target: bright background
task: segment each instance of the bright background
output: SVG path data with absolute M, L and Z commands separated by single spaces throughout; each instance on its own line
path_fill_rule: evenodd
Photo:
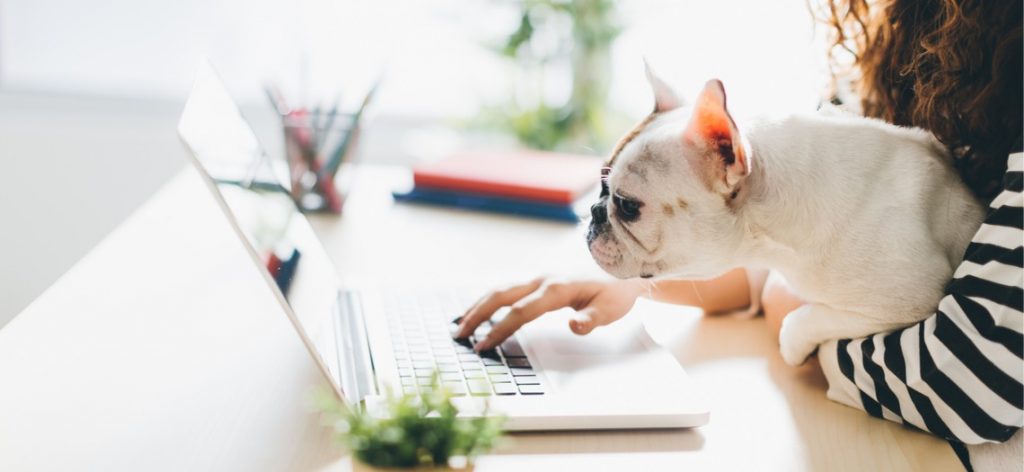
M 201 56 L 210 58 L 271 150 L 280 144 L 260 88 L 268 79 L 281 83 L 289 96 L 309 102 L 331 100 L 340 89 L 352 104 L 385 67 L 387 72 L 360 152 L 365 162 L 408 163 L 424 154 L 445 152 L 465 141 L 465 132 L 452 124 L 470 121 L 483 104 L 501 103 L 513 88 L 514 67 L 483 46 L 512 31 L 518 19 L 516 9 L 505 0 L 296 0 L 183 0 L 159 2 L 136 0 L 0 0 L 0 203 L 0 246 L 5 252 L 0 270 L 0 327 L 11 319 L 184 165 L 183 150 L 175 135 L 175 122 Z M 723 79 L 735 114 L 814 108 L 826 81 L 821 42 L 803 0 L 769 2 L 754 0 L 625 0 L 618 3 L 625 30 L 613 47 L 612 107 L 638 119 L 652 107 L 642 68 L 643 57 L 684 96 L 692 96 L 709 77 Z M 566 70 L 546 75 L 545 93 L 555 99 L 568 93 Z

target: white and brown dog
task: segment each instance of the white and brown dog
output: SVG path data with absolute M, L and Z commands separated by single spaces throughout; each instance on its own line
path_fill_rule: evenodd
M 781 353 L 788 364 L 799 365 L 824 341 L 872 334 L 911 325 L 934 312 L 945 287 L 984 215 L 984 209 L 957 177 L 948 151 L 927 132 L 842 113 L 817 113 L 749 121 L 738 125 L 727 109 L 725 91 L 720 80 L 709 81 L 692 106 L 685 106 L 669 87 L 647 70 L 657 103 L 653 112 L 619 142 L 607 165 L 601 200 L 594 205 L 587 240 L 592 256 L 603 269 L 618 278 L 663 277 L 707 280 L 736 267 L 778 270 L 807 304 L 786 316 L 780 336 Z

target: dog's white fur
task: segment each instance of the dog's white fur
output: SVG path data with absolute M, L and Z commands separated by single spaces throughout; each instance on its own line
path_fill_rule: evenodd
M 596 231 L 589 248 L 600 267 L 620 278 L 647 276 L 707 279 L 736 267 L 775 269 L 783 275 L 807 304 L 786 316 L 780 336 L 781 352 L 787 364 L 798 365 L 826 340 L 862 336 L 909 326 L 934 312 L 946 285 L 984 215 L 984 210 L 960 180 L 944 147 L 925 131 L 894 126 L 880 121 L 834 111 L 756 120 L 736 125 L 726 111 L 724 90 L 717 81 L 710 82 L 693 107 L 686 107 L 662 81 L 649 74 L 659 113 L 617 153 L 608 178 L 609 192 L 642 202 L 641 218 L 629 223 L 618 217 L 611 197 L 607 203 L 608 222 Z M 716 108 L 716 96 L 730 123 L 728 141 L 701 139 L 701 109 Z M 734 163 L 726 161 L 718 144 L 728 145 L 737 154 Z

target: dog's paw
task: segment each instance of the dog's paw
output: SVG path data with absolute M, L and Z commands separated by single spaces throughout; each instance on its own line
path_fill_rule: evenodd
M 780 350 L 783 360 L 789 365 L 795 367 L 804 364 L 808 357 L 813 353 L 817 346 L 813 344 L 797 343 L 791 343 L 787 344 L 782 340 L 780 334 L 780 343 L 782 343 Z
M 800 312 L 810 308 L 809 305 L 798 309 L 786 316 L 781 327 L 779 338 L 780 348 L 780 352 L 784 361 L 791 366 L 801 366 L 817 347 L 817 343 L 803 331 L 805 327 L 801 321 L 806 316 Z

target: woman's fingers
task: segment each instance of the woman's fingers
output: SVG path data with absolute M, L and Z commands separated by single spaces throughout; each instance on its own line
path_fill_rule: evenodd
M 577 307 L 577 312 L 569 321 L 570 330 L 579 335 L 586 335 L 598 327 L 610 324 L 625 316 L 633 306 L 639 293 L 646 289 L 646 284 L 631 285 L 628 281 L 611 285 L 599 291 L 583 306 Z
M 532 292 L 514 304 L 505 318 L 492 327 L 486 338 L 477 342 L 474 349 L 479 351 L 493 348 L 505 340 L 526 323 L 531 321 L 546 313 L 569 305 L 574 294 L 574 288 L 571 284 L 552 283 L 545 285 L 541 288 Z
M 612 283 L 592 282 L 579 282 L 561 283 L 536 279 L 529 283 L 494 292 L 483 298 L 460 319 L 456 337 L 469 337 L 484 320 L 490 319 L 500 307 L 512 306 L 507 315 L 492 327 L 485 339 L 477 339 L 474 348 L 478 351 L 491 349 L 501 343 L 524 325 L 546 313 L 566 307 L 573 307 L 577 312 L 569 322 L 570 329 L 576 334 L 583 335 L 590 333 L 594 328 L 608 324 L 620 318 L 629 311 L 639 294 L 646 285 L 628 281 Z
M 585 335 L 590 333 L 595 327 L 607 324 L 607 322 L 601 322 L 599 325 L 596 320 L 601 319 L 596 308 L 589 307 L 578 311 L 569 321 L 569 327 L 572 332 L 578 335 Z
M 485 296 L 473 306 L 458 320 L 459 326 L 455 334 L 455 338 L 464 338 L 472 334 L 483 321 L 490 319 L 499 308 L 513 304 L 538 289 L 544 283 L 544 278 L 537 278 L 525 284 L 513 286 L 503 290 L 496 290 Z

